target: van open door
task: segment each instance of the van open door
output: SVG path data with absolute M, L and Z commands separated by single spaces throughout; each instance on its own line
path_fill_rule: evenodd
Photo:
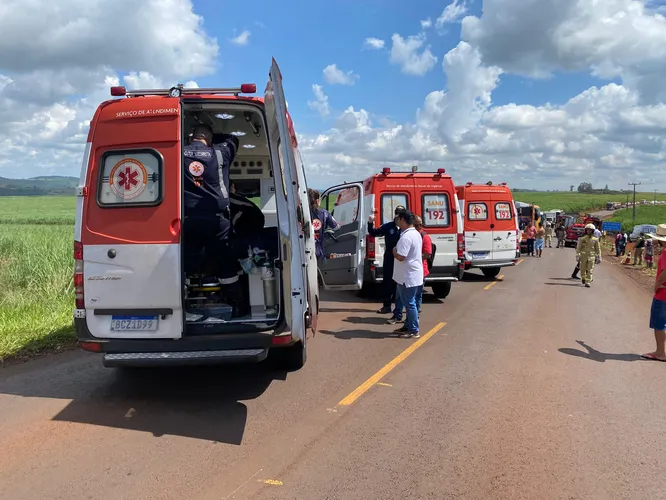
M 283 267 L 282 274 L 285 285 L 283 289 L 285 320 L 294 337 L 305 343 L 306 327 L 306 319 L 308 311 L 307 294 L 307 276 L 303 221 L 304 208 L 298 191 L 307 188 L 299 185 L 298 168 L 293 149 L 297 143 L 295 133 L 287 112 L 286 101 L 282 85 L 282 77 L 275 59 L 273 59 L 265 92 L 265 102 L 272 160 L 277 162 L 273 168 L 276 185 L 276 197 Z
M 321 206 L 329 211 L 338 224 L 338 229 L 331 231 L 322 231 L 321 235 L 324 253 L 324 258 L 319 261 L 319 268 L 323 284 L 326 289 L 337 290 L 360 290 L 363 283 L 364 234 L 367 221 L 363 220 L 364 209 L 363 184 L 359 183 L 350 183 L 328 188 L 321 196 Z

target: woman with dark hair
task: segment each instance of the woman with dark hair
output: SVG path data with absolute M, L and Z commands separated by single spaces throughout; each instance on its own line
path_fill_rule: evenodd
M 316 255 L 317 259 L 324 258 L 323 239 L 323 233 L 328 229 L 338 229 L 338 224 L 330 213 L 325 209 L 320 206 L 320 194 L 317 190 L 309 188 L 308 191 L 308 197 L 315 238 L 316 250 Z

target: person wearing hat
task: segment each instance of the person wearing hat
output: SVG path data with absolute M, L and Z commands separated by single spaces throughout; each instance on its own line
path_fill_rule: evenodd
M 399 322 L 402 318 L 402 311 L 393 311 L 390 305 L 395 302 L 396 284 L 393 279 L 394 263 L 395 259 L 393 255 L 393 250 L 396 246 L 400 238 L 400 230 L 398 226 L 398 215 L 406 209 L 403 205 L 397 205 L 394 211 L 394 219 L 391 221 L 375 229 L 374 224 L 375 219 L 374 215 L 369 216 L 368 230 L 368 234 L 373 237 L 384 237 L 385 245 L 382 268 L 383 282 L 383 306 L 376 312 L 379 314 L 388 314 L 392 312 Z
M 666 253 L 664 249 L 666 246 L 666 224 L 661 224 L 657 226 L 656 233 L 647 235 L 654 241 L 655 248 L 659 248 L 660 255 L 657 266 L 657 273 L 650 315 L 650 328 L 654 330 L 656 345 L 656 351 L 641 355 L 644 359 L 666 362 L 666 352 L 665 348 L 666 340 Z
M 548 248 L 552 248 L 552 241 L 554 230 L 552 225 L 551 222 L 546 222 L 545 227 L 545 238 L 544 245 L 548 247 Z
M 576 250 L 578 262 L 580 267 L 582 282 L 585 286 L 589 288 L 593 280 L 593 273 L 595 264 L 601 263 L 601 252 L 599 240 L 593 235 L 596 228 L 591 222 L 585 226 L 585 234 L 578 239 Z

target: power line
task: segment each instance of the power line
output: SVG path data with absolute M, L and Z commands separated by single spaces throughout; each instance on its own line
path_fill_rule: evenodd
M 639 182 L 631 182 L 627 184 L 633 186 L 633 196 L 632 217 L 632 223 L 636 222 L 635 221 L 636 201 L 636 186 L 642 184 Z

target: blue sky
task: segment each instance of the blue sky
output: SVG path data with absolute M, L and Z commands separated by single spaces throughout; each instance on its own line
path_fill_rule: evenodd
M 275 57 L 282 70 L 286 95 L 299 133 L 315 133 L 332 125 L 337 114 L 350 106 L 364 109 L 398 123 L 414 121 L 416 108 L 422 107 L 424 98 L 430 91 L 446 88 L 446 76 L 442 70 L 442 57 L 460 42 L 460 23 L 453 23 L 440 30 L 433 27 L 422 31 L 421 21 L 429 18 L 434 23 L 448 2 L 427 0 L 409 4 L 396 0 L 333 0 L 329 2 L 311 2 L 304 0 L 292 0 L 287 4 L 262 1 L 254 2 L 251 16 L 239 9 L 220 8 L 217 2 L 206 0 L 194 0 L 195 11 L 203 16 L 206 31 L 217 38 L 220 45 L 220 66 L 216 74 L 196 79 L 200 86 L 222 86 L 243 81 L 254 82 L 263 90 L 271 57 Z M 534 105 L 561 104 L 591 86 L 607 83 L 582 70 L 578 72 L 559 72 L 552 78 L 534 79 L 513 75 L 503 75 L 497 88 L 493 93 L 493 104 L 500 105 L 515 102 Z M 434 69 L 423 76 L 404 75 L 398 66 L 388 61 L 391 34 L 397 33 L 405 37 L 423 32 L 427 33 L 427 43 L 438 60 Z M 361 77 L 355 85 L 327 85 L 321 72 L 328 64 L 336 64 L 339 69 L 353 71 Z M 307 101 L 312 98 L 312 83 L 324 86 L 334 112 L 325 120 L 307 106 Z M 363 45 L 367 36 L 386 40 L 386 49 L 379 51 L 366 49 Z M 235 29 L 237 35 L 246 30 L 251 32 L 248 44 L 242 47 L 230 42 Z M 465 4 L 469 15 L 481 16 L 481 0 Z

